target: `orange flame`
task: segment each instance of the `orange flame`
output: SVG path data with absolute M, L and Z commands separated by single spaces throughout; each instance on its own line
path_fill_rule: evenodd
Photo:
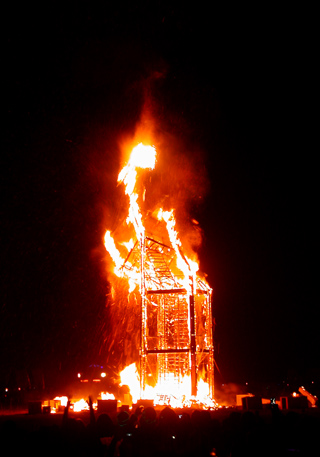
M 160 208 L 157 215 L 158 219 L 165 221 L 170 241 L 176 253 L 177 259 L 177 266 L 184 275 L 184 279 L 183 284 L 189 293 L 191 287 L 189 278 L 192 277 L 193 288 L 195 286 L 195 275 L 199 268 L 197 263 L 192 261 L 185 256 L 182 256 L 180 249 L 182 245 L 175 227 L 176 222 L 174 216 L 174 210 L 168 211 L 164 211 Z
M 128 163 L 120 172 L 118 178 L 118 182 L 123 182 L 125 186 L 125 192 L 129 197 L 130 202 L 129 211 L 127 222 L 131 222 L 134 226 L 136 233 L 138 237 L 144 234 L 144 227 L 142 223 L 140 210 L 137 202 L 138 194 L 134 192 L 137 178 L 137 168 L 148 169 L 154 169 L 156 158 L 156 149 L 152 146 L 147 146 L 140 143 L 135 147 L 133 149 Z

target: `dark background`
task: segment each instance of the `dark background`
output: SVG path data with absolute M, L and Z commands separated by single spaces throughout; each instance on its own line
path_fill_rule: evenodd
M 106 3 L 94 7 L 69 3 L 62 8 L 50 2 L 40 7 L 29 6 L 6 8 L 3 18 L 7 38 L 2 70 L 6 78 L 2 88 L 6 105 L 1 165 L 1 381 L 3 385 L 17 378 L 17 372 L 45 372 L 52 383 L 59 375 L 92 363 L 104 363 L 107 349 L 103 346 L 108 330 L 108 312 L 105 306 L 109 282 L 104 270 L 105 252 L 101 242 L 108 221 L 112 220 L 113 188 L 120 165 L 118 138 L 133 129 L 141 114 L 146 84 L 150 88 L 160 125 L 172 135 L 191 142 L 193 155 L 197 149 L 208 184 L 206 192 L 190 204 L 190 215 L 199 221 L 205 235 L 200 253 L 201 266 L 214 290 L 213 307 L 216 323 L 217 382 L 296 382 L 306 384 L 319 379 L 318 332 L 316 280 L 318 230 L 317 226 L 315 112 L 315 67 L 313 13 L 272 6 L 223 10 L 197 2 L 188 6 L 159 2 L 136 2 L 127 8 Z

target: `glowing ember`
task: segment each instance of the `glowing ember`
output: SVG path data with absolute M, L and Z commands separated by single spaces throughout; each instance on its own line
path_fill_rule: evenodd
M 140 398 L 153 399 L 155 404 L 169 404 L 174 407 L 179 406 L 187 406 L 196 403 L 209 407 L 216 406 L 213 397 L 213 350 L 211 300 L 212 290 L 198 274 L 199 268 L 198 263 L 185 255 L 183 251 L 173 209 L 166 211 L 160 206 L 156 211 L 142 211 L 138 203 L 144 201 L 145 191 L 138 179 L 145 169 L 154 170 L 156 163 L 156 151 L 154 147 L 140 143 L 133 148 L 128 162 L 119 173 L 118 182 L 123 183 L 129 202 L 127 222 L 128 230 L 122 234 L 135 232 L 128 242 L 119 242 L 107 231 L 104 238 L 105 246 L 113 261 L 115 275 L 127 280 L 129 294 L 127 305 L 132 302 L 140 304 L 140 329 L 140 360 L 138 366 L 134 363 L 126 367 L 120 375 L 122 385 L 128 385 L 134 402 Z M 156 227 L 157 236 L 149 232 L 149 226 Z M 124 287 L 122 283 L 116 287 Z M 192 252 L 192 258 L 197 256 Z

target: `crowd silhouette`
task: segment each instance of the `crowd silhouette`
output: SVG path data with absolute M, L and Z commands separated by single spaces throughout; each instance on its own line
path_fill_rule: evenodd
M 87 424 L 79 418 L 70 417 L 68 404 L 64 411 L 60 425 L 42 425 L 37 430 L 29 431 L 23 429 L 13 420 L 9 418 L 1 425 L 1 437 L 2 449 L 7 449 L 6 456 L 22 456 L 28 453 L 33 456 L 119 457 L 169 457 L 173 456 L 188 457 L 206 457 L 210 456 L 227 457 L 252 456 L 256 457 L 309 456 L 317 455 L 318 448 L 316 444 L 319 430 L 319 416 L 290 411 L 285 414 L 276 407 L 272 408 L 270 414 L 264 415 L 259 412 L 233 410 L 226 415 L 220 417 L 209 411 L 201 410 L 178 413 L 168 406 L 159 411 L 152 407 L 139 407 L 131 414 L 125 411 L 119 412 L 114 420 L 107 413 L 95 414 L 90 398 L 90 420 Z

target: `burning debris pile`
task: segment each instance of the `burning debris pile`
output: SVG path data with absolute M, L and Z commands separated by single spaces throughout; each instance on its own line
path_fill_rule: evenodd
M 198 272 L 199 268 L 195 253 L 185 254 L 177 229 L 174 209 L 159 207 L 152 211 L 145 209 L 145 189 L 142 178 L 145 173 L 156 168 L 156 149 L 152 146 L 139 143 L 133 148 L 129 159 L 118 175 L 118 183 L 123 186 L 129 202 L 127 218 L 120 237 L 107 231 L 104 238 L 105 246 L 113 261 L 115 278 L 113 282 L 113 306 L 124 305 L 130 311 L 129 318 L 132 322 L 132 327 L 139 330 L 129 336 L 134 339 L 136 363 L 124 369 L 127 374 L 126 382 L 129 386 L 134 401 L 139 398 L 152 399 L 155 404 L 168 404 L 172 406 L 189 406 L 195 403 L 210 406 L 216 406 L 213 398 L 214 392 L 213 373 L 214 363 L 211 302 L 212 290 Z

